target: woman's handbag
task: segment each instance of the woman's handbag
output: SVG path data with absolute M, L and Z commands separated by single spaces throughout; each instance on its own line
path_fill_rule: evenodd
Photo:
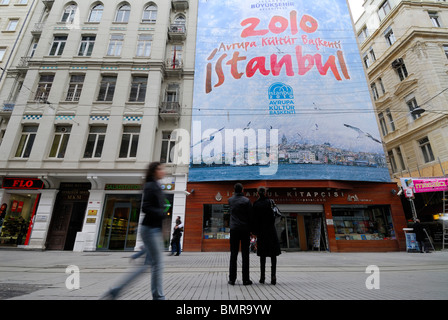
M 276 205 L 275 203 L 272 199 L 268 199 L 270 200 L 271 207 L 274 217 L 274 218 L 281 217 L 282 215 L 279 209 Z

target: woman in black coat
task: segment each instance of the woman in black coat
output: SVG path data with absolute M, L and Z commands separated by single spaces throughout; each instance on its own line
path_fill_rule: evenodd
M 264 283 L 265 281 L 266 257 L 271 257 L 271 284 L 276 285 L 276 272 L 277 256 L 281 254 L 277 233 L 275 226 L 275 218 L 271 206 L 270 200 L 266 195 L 266 188 L 259 186 L 258 191 L 259 199 L 253 204 L 254 222 L 254 227 L 257 238 L 257 254 L 260 258 L 260 266 L 261 270 L 260 283 Z

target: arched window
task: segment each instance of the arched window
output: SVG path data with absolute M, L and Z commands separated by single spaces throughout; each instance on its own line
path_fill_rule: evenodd
M 104 8 L 105 7 L 101 4 L 97 4 L 91 9 L 88 22 L 100 22 L 101 20 Z
M 143 12 L 142 22 L 145 23 L 155 23 L 157 19 L 157 6 L 153 4 L 147 6 L 146 7 Z
M 74 21 L 75 13 L 76 15 L 77 5 L 75 4 L 69 4 L 65 9 L 62 17 L 61 22 L 66 22 L 70 23 Z
M 130 13 L 131 9 L 130 5 L 126 4 L 123 5 L 118 8 L 115 22 L 120 22 L 127 23 L 129 20 Z
M 180 15 L 176 17 L 174 21 L 174 24 L 178 25 L 182 25 L 185 26 L 186 24 L 186 20 L 185 16 L 181 15 Z

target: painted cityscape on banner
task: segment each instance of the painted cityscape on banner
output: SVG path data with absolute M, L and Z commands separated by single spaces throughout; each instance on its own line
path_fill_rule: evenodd
M 390 181 L 384 152 L 346 0 L 289 1 L 285 0 L 199 0 L 192 120 L 189 181 L 241 180 L 325 180 Z

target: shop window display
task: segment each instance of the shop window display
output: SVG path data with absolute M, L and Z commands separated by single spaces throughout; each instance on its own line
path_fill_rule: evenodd
M 336 240 L 395 240 L 395 235 L 389 206 L 336 206 L 332 206 L 332 212 L 336 236 Z
M 204 204 L 203 235 L 203 239 L 230 239 L 230 214 L 228 205 L 218 204 Z
M 0 226 L 0 246 L 11 246 L 24 245 L 27 237 L 28 231 L 35 207 L 36 202 L 38 198 L 38 194 L 23 195 L 19 194 L 12 194 L 9 200 L 9 204 L 3 204 L 2 207 L 7 209 L 1 214 L 0 220 L 3 220 Z

